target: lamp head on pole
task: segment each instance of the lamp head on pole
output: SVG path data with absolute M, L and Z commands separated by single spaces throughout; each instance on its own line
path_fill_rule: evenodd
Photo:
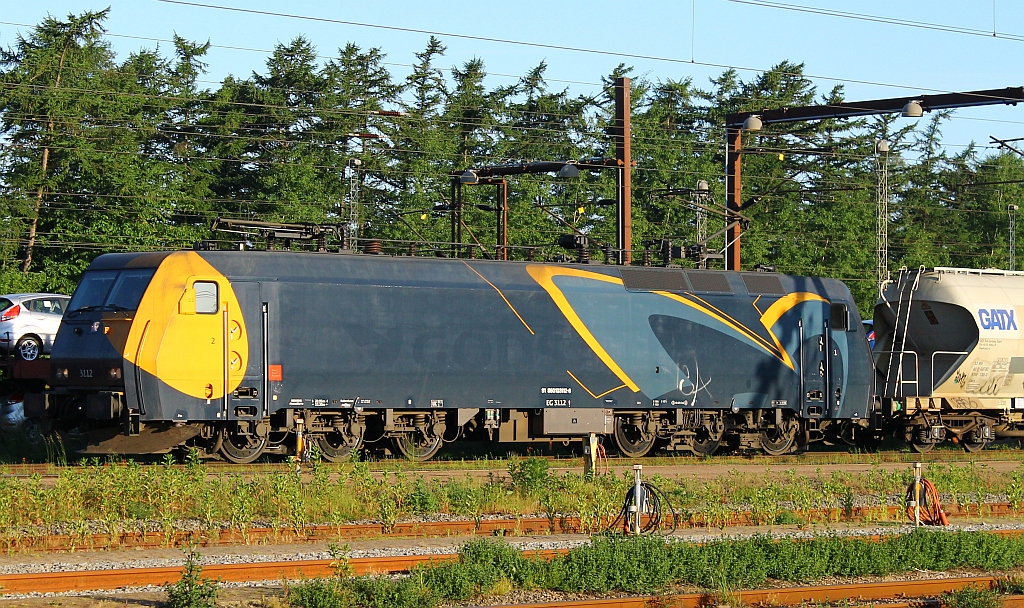
M 890 142 L 881 138 L 880 140 L 876 140 L 875 144 L 876 152 L 881 153 L 888 153 L 890 150 Z
M 763 123 L 759 115 L 751 115 L 746 118 L 743 123 L 742 129 L 748 131 L 756 132 L 761 130 L 763 126 Z
M 462 184 L 475 184 L 479 182 L 479 178 L 475 172 L 471 170 L 467 169 L 464 173 L 459 176 L 459 182 Z
M 924 111 L 920 101 L 915 100 L 911 100 L 903 107 L 901 114 L 904 117 L 911 117 L 913 118 L 922 117 Z
M 556 177 L 566 179 L 576 178 L 580 175 L 578 167 L 574 164 L 568 163 L 561 167 Z
M 709 192 L 709 183 L 705 180 L 699 180 L 696 185 L 696 193 L 705 193 Z

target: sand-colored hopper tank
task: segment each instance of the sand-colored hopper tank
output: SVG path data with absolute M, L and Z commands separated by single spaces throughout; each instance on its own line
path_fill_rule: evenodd
M 903 423 L 907 439 L 920 449 L 927 449 L 948 437 L 970 449 L 979 448 L 997 436 L 1018 436 L 1024 411 L 1024 336 L 1020 330 L 1024 308 L 1024 273 L 995 270 L 977 270 L 953 268 L 936 268 L 901 272 L 896 280 L 887 285 L 875 309 L 876 344 L 873 352 L 877 371 L 876 392 Z

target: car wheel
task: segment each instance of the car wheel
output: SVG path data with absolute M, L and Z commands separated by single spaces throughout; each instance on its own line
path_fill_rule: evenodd
M 42 344 L 40 340 L 33 336 L 24 336 L 17 343 L 15 350 L 17 358 L 26 361 L 32 361 L 38 359 L 42 353 Z

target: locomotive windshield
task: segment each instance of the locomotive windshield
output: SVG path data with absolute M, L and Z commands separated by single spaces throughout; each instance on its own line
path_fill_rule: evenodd
M 70 303 L 68 315 L 74 315 L 85 311 L 103 309 L 119 311 L 135 311 L 156 269 L 135 269 L 118 271 L 112 270 L 86 272 Z

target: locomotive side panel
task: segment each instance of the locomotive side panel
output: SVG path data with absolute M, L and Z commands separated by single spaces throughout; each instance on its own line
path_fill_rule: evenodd
M 835 281 L 768 275 L 653 269 L 269 252 L 176 252 L 159 261 L 135 311 L 104 310 L 97 325 L 105 331 L 123 360 L 125 379 L 109 391 L 122 401 L 125 421 L 91 416 L 93 426 L 121 423 L 127 434 L 170 424 L 193 432 L 182 441 L 245 463 L 266 450 L 302 450 L 301 430 L 334 458 L 360 446 L 368 425 L 375 425 L 407 455 L 429 456 L 464 425 L 518 440 L 522 433 L 505 434 L 502 424 L 524 422 L 529 439 L 608 427 L 613 415 L 615 439 L 627 453 L 647 452 L 657 441 L 682 449 L 712 451 L 723 441 L 784 452 L 866 416 L 870 396 L 869 364 L 860 323 L 845 286 Z M 594 411 L 576 428 L 576 412 Z M 569 412 L 564 416 L 540 416 L 545 409 Z M 118 259 L 99 263 L 116 270 Z

